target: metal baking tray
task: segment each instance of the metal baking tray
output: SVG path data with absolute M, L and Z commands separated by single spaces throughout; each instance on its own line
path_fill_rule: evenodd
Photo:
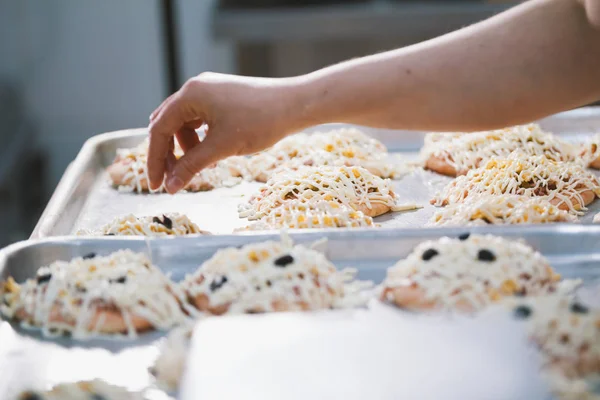
M 136 341 L 97 339 L 87 341 L 76 341 L 68 338 L 48 339 L 41 337 L 37 331 L 23 330 L 15 324 L 0 320 L 0 400 L 19 390 L 44 387 L 62 382 L 98 378 L 136 390 L 151 383 L 146 369 L 157 355 L 157 342 L 165 335 L 161 333 L 142 334 Z M 178 281 L 215 253 L 216 249 L 271 239 L 278 240 L 280 235 L 223 235 L 225 236 L 168 238 L 164 240 L 148 240 L 138 237 L 122 238 L 114 237 L 92 238 L 62 237 L 45 238 L 17 243 L 0 251 L 0 279 L 6 279 L 10 274 L 19 282 L 34 276 L 39 267 L 58 260 L 66 260 L 92 252 L 105 255 L 124 247 L 149 254 L 153 262 Z M 401 230 L 383 228 L 378 230 L 357 231 L 328 231 L 324 250 L 329 259 L 339 267 L 353 266 L 358 269 L 358 277 L 379 283 L 384 278 L 386 268 L 408 255 L 419 242 L 441 236 L 456 236 L 468 230 L 459 228 L 444 228 L 436 230 L 411 229 Z M 600 226 L 561 225 L 553 227 L 545 226 L 533 226 L 525 230 L 512 226 L 493 230 L 499 235 L 514 238 L 523 238 L 547 257 L 556 270 L 566 278 L 582 278 L 585 282 L 581 293 L 592 299 L 598 296 L 597 285 L 600 280 Z M 321 231 L 290 235 L 296 243 L 315 243 L 325 236 Z M 491 231 L 487 226 L 467 229 L 473 233 L 483 233 Z M 164 393 L 153 389 L 154 398 L 163 398 Z M 397 312 L 408 317 L 412 314 Z M 371 312 L 372 308 L 360 312 Z
M 33 238 L 74 234 L 78 229 L 96 229 L 109 222 L 116 217 L 131 213 L 137 216 L 152 215 L 175 211 L 185 213 L 204 230 L 217 234 L 230 234 L 236 228 L 247 226 L 249 222 L 238 217 L 237 206 L 247 200 L 262 184 L 254 182 L 244 182 L 238 186 L 199 193 L 155 194 L 120 193 L 109 185 L 105 169 L 112 161 L 118 148 L 134 146 L 142 140 L 147 133 L 145 128 L 102 134 L 88 140 L 73 163 L 69 166 L 31 236 Z M 405 228 L 425 225 L 437 209 L 428 203 L 435 193 L 446 185 L 452 179 L 427 171 L 417 169 L 401 179 L 393 182 L 395 191 L 400 197 L 400 203 L 415 203 L 424 207 L 416 211 L 386 214 L 375 219 L 382 227 Z M 600 132 L 600 107 L 588 107 L 556 115 L 541 121 L 543 127 L 570 140 L 583 141 L 592 134 Z M 406 160 L 416 160 L 424 138 L 424 132 L 384 130 L 360 127 L 368 134 L 382 141 L 392 153 L 396 153 Z M 581 219 L 581 223 L 590 223 L 594 215 L 600 211 L 600 201 L 596 201 L 589 207 L 589 211 Z M 339 123 L 326 126 L 317 126 L 311 130 L 320 130 L 343 126 Z

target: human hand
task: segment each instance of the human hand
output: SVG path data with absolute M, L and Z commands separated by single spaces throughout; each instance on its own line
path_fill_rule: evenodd
M 293 80 L 289 79 L 276 79 L 256 78 L 210 73 L 204 73 L 187 81 L 180 90 L 169 97 L 151 114 L 149 127 L 150 143 L 148 158 L 148 172 L 151 189 L 157 189 L 164 181 L 168 193 L 174 193 L 181 189 L 201 170 L 228 156 L 250 154 L 264 149 L 272 145 L 289 133 L 302 128 L 297 122 L 301 120 L 298 116 Z M 175 136 L 185 153 L 178 161 L 173 154 Z M 196 132 L 205 123 L 207 127 L 206 137 L 201 143 Z

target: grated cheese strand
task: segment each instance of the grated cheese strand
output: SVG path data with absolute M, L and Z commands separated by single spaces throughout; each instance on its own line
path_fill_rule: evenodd
M 596 196 L 600 194 L 600 185 L 595 175 L 588 171 L 581 165 L 574 163 L 555 162 L 543 156 L 527 156 L 519 152 L 515 152 L 506 158 L 490 160 L 480 168 L 471 170 L 465 175 L 457 177 L 435 196 L 431 203 L 440 206 L 463 202 L 468 196 L 479 195 L 491 195 L 510 194 L 531 197 L 542 197 L 559 207 L 564 206 L 573 214 L 583 214 L 578 210 L 585 210 L 582 192 L 591 191 Z
M 554 205 L 544 198 L 535 197 L 531 198 L 523 196 L 502 194 L 502 195 L 477 195 L 467 197 L 463 202 L 449 205 L 434 214 L 428 225 L 459 226 L 469 225 L 506 224 L 532 224 L 562 222 L 577 222 L 577 218 Z
M 99 236 L 113 235 L 122 236 L 146 236 L 150 237 L 171 236 L 180 236 L 194 234 L 201 234 L 206 235 L 210 233 L 202 230 L 186 216 L 178 213 L 166 213 L 159 216 L 152 216 L 136 217 L 131 214 L 114 219 L 113 221 L 97 230 L 79 230 L 76 235 Z
M 290 200 L 297 200 L 310 206 L 321 201 L 334 201 L 347 207 L 365 212 L 377 204 L 386 206 L 390 209 L 396 205 L 396 196 L 391 187 L 391 182 L 375 176 L 362 167 L 336 167 L 326 166 L 324 167 L 302 167 L 297 170 L 278 173 L 269 180 L 266 185 L 260 189 L 260 193 L 252 197 L 248 203 L 240 205 L 239 210 L 240 217 L 252 220 L 260 219 L 267 215 L 275 208 Z
M 355 281 L 356 270 L 350 269 L 338 270 L 321 252 L 299 245 L 293 245 L 290 240 L 285 238 L 280 242 L 271 241 L 246 245 L 240 248 L 228 248 L 220 250 L 192 275 L 187 276 L 182 286 L 190 298 L 207 298 L 209 310 L 225 308 L 224 313 L 231 314 L 262 312 L 313 310 L 362 306 L 368 300 L 361 291 L 371 286 L 370 282 Z
M 87 258 L 75 258 L 70 261 L 58 261 L 38 270 L 37 277 L 20 285 L 15 283 L 11 278 L 3 284 L 3 302 L 0 311 L 5 317 L 19 319 L 24 326 L 41 327 L 44 334 L 48 336 L 55 336 L 65 333 L 71 333 L 73 337 L 82 339 L 95 336 L 105 331 L 115 329 L 115 322 L 96 318 L 100 311 L 107 311 L 121 316 L 125 322 L 127 335 L 131 338 L 136 336 L 137 330 L 131 318 L 144 319 L 153 328 L 166 330 L 185 321 L 192 308 L 183 310 L 181 305 L 185 303 L 183 294 L 174 283 L 157 268 L 153 266 L 146 255 L 128 250 L 121 250 L 104 257 L 91 255 Z M 102 313 L 106 317 L 107 313 Z

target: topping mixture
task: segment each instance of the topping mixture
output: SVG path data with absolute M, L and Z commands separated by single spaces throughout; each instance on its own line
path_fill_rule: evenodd
M 118 149 L 115 160 L 108 170 L 113 185 L 117 187 L 119 191 L 126 192 L 136 192 L 140 193 L 149 191 L 147 165 L 147 161 L 149 141 L 147 138 L 137 147 L 125 149 Z M 227 187 L 234 186 L 241 182 L 240 173 L 245 170 L 245 157 L 234 157 L 218 162 L 213 168 L 206 168 L 196 175 L 186 187 L 185 190 L 193 192 L 211 190 L 218 187 Z M 179 147 L 176 141 L 175 156 L 179 158 L 183 155 L 183 150 Z M 162 185 L 156 192 L 161 192 L 166 191 Z
M 178 236 L 193 234 L 210 234 L 202 230 L 186 216 L 178 213 L 168 213 L 158 216 L 135 217 L 133 214 L 118 218 L 98 230 L 92 231 L 82 230 L 76 233 L 80 235 L 104 236 L 121 235 L 147 236 L 151 237 L 173 235 Z
M 425 144 L 421 151 L 421 156 L 428 168 L 435 169 L 431 163 L 434 159 L 449 166 L 455 172 L 450 175 L 462 175 L 473 169 L 480 167 L 492 159 L 508 157 L 515 149 L 522 153 L 525 159 L 534 156 L 543 156 L 554 161 L 578 161 L 575 146 L 561 140 L 552 134 L 545 132 L 536 124 L 517 126 L 499 130 L 470 133 L 430 133 L 425 138 Z
M 178 389 L 186 367 L 188 354 L 190 347 L 190 342 L 193 332 L 194 325 L 190 324 L 184 326 L 178 327 L 172 330 L 160 346 L 160 352 L 158 357 L 149 371 L 155 378 L 159 387 L 165 388 L 165 390 L 174 390 Z
M 574 297 L 561 295 L 548 296 L 512 301 L 513 316 L 526 324 L 528 335 L 541 352 L 544 364 L 543 368 L 549 382 L 560 398 L 571 399 L 594 398 L 586 392 L 594 390 L 592 383 L 600 384 L 600 311 L 589 307 Z
M 274 174 L 289 169 L 297 169 L 303 166 L 359 166 L 363 167 L 375 175 L 384 178 L 398 178 L 405 172 L 404 167 L 392 161 L 385 146 L 377 140 L 354 128 L 346 128 L 323 132 L 319 132 L 311 134 L 301 133 L 295 134 L 283 139 L 269 149 L 251 156 L 248 162 L 248 170 L 254 179 L 264 182 Z
M 576 214 L 581 214 L 578 210 L 585 209 L 585 205 L 593 200 L 600 192 L 600 185 L 596 177 L 579 164 L 556 162 L 542 156 L 535 156 L 527 157 L 521 153 L 515 151 L 508 158 L 490 160 L 483 167 L 469 171 L 466 175 L 458 177 L 448 184 L 430 203 L 440 206 L 462 202 L 468 197 L 478 194 L 487 195 L 514 194 L 529 197 L 543 197 L 558 207 Z
M 355 271 L 350 269 L 338 270 L 322 253 L 300 245 L 294 245 L 286 238 L 281 242 L 266 242 L 246 245 L 241 248 L 228 248 L 220 250 L 209 260 L 204 263 L 193 275 L 187 277 L 182 286 L 191 302 L 200 310 L 213 314 L 259 313 L 281 311 L 301 311 L 359 306 L 364 304 L 367 300 L 360 291 L 370 286 L 370 282 L 354 281 Z
M 72 383 L 59 384 L 49 391 L 28 391 L 19 395 L 18 400 L 142 400 L 144 396 L 140 393 L 128 391 L 127 389 L 109 384 L 99 378 L 92 381 L 84 381 Z
M 556 274 L 542 255 L 523 243 L 489 235 L 462 235 L 456 239 L 445 237 L 435 241 L 429 241 L 419 244 L 409 256 L 388 269 L 387 276 L 382 285 L 383 289 L 381 299 L 395 303 L 399 307 L 418 310 L 456 310 L 466 312 L 478 311 L 504 297 L 517 295 L 524 296 L 545 294 L 556 290 L 561 276 Z
M 531 224 L 561 222 L 576 222 L 577 218 L 554 205 L 544 198 L 536 197 L 528 197 L 516 195 L 482 195 L 480 196 L 469 196 L 461 203 L 452 204 L 437 212 L 432 218 L 430 225 L 445 225 L 452 226 L 498 224 Z
M 5 317 L 17 319 L 25 326 L 41 327 L 45 335 L 54 336 L 63 333 L 70 333 L 77 338 L 84 338 L 100 334 L 126 333 L 129 337 L 135 337 L 138 332 L 153 329 L 166 330 L 186 320 L 186 313 L 193 309 L 183 310 L 183 295 L 179 290 L 144 254 L 122 250 L 105 257 L 91 255 L 87 258 L 75 258 L 69 262 L 58 261 L 46 267 L 40 268 L 35 279 L 31 279 L 20 285 L 10 278 L 2 284 L 2 295 L 3 301 L 0 311 Z
M 289 200 L 274 208 L 266 215 L 257 222 L 241 230 L 258 230 L 281 229 L 285 228 L 292 229 L 340 228 L 374 227 L 375 225 L 372 218 L 358 211 L 332 200 L 328 201 L 323 200 L 317 201 L 313 204 L 309 204 L 299 200 Z
M 250 199 L 248 204 L 241 205 L 239 209 L 240 217 L 246 217 L 251 220 L 261 219 L 289 200 L 296 200 L 311 207 L 315 204 L 324 201 L 329 202 L 333 201 L 354 210 L 360 211 L 369 216 L 376 216 L 394 209 L 396 205 L 396 196 L 392 190 L 390 181 L 375 176 L 362 167 L 302 167 L 295 171 L 282 172 L 272 177 L 256 196 Z

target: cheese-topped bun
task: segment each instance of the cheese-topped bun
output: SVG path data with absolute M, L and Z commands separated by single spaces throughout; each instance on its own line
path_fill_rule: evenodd
M 595 175 L 588 171 L 581 165 L 574 163 L 555 162 L 543 156 L 526 156 L 521 153 L 514 152 L 508 158 L 490 160 L 480 168 L 468 171 L 467 175 L 457 177 L 432 199 L 431 204 L 443 206 L 464 201 L 467 197 L 475 195 L 489 195 L 512 194 L 530 197 L 542 196 L 561 209 L 576 213 L 594 200 L 600 192 L 600 185 Z
M 539 295 L 554 291 L 560 278 L 553 270 L 542 255 L 520 241 L 512 241 L 489 235 L 484 236 L 467 234 L 457 238 L 444 237 L 435 241 L 429 241 L 419 244 L 409 256 L 387 270 L 387 276 L 382 285 L 381 299 L 393 303 L 402 308 L 414 310 L 454 310 L 464 312 L 472 312 L 480 310 L 504 297 L 516 295 Z
M 173 391 L 178 389 L 186 368 L 191 339 L 193 332 L 194 324 L 188 324 L 175 328 L 170 332 L 165 340 L 161 343 L 158 356 L 149 370 L 156 380 L 156 382 L 159 387 L 169 391 Z
M 266 151 L 251 156 L 248 162 L 248 168 L 250 173 L 256 180 L 264 182 L 272 175 L 286 169 L 296 169 L 303 166 L 321 166 L 325 165 L 338 166 L 362 166 L 375 175 L 384 178 L 396 178 L 404 173 L 404 167 L 396 162 L 392 162 L 385 146 L 379 141 L 354 128 L 346 128 L 323 132 L 318 132 L 310 134 L 300 133 L 285 138 Z
M 69 333 L 78 338 L 83 338 L 100 334 L 127 334 L 131 337 L 135 337 L 136 333 L 153 329 L 166 330 L 186 320 L 183 297 L 177 286 L 156 267 L 152 265 L 146 255 L 125 250 L 121 250 L 104 257 L 92 254 L 69 261 L 58 261 L 46 267 L 40 268 L 36 277 L 20 285 L 10 278 L 2 284 L 3 303 L 0 310 L 6 318 L 19 320 L 25 326 L 41 327 L 45 335 L 52 336 Z
M 182 286 L 191 302 L 201 311 L 217 315 L 228 313 L 256 313 L 282 311 L 301 311 L 350 307 L 364 304 L 365 300 L 362 291 L 369 283 L 354 281 L 355 271 L 350 269 L 338 270 L 321 252 L 299 245 L 294 245 L 286 238 L 281 242 L 272 241 L 247 245 L 241 248 L 228 248 L 220 250 L 209 260 L 204 263 L 193 275 L 187 277 Z
M 261 192 L 251 198 L 248 204 L 241 205 L 239 209 L 240 217 L 246 217 L 251 220 L 259 219 L 268 214 L 275 208 L 290 200 L 298 200 L 311 205 L 321 201 L 334 201 L 345 206 L 361 212 L 368 216 L 374 217 L 393 210 L 396 205 L 396 196 L 392 189 L 391 180 L 378 178 L 362 167 L 338 167 L 327 166 L 323 167 L 303 167 L 295 171 L 281 172 L 272 177 L 260 191 Z
M 524 321 L 529 336 L 532 341 L 541 352 L 543 359 L 543 367 L 559 397 L 573 399 L 597 398 L 599 397 L 585 397 L 592 388 L 590 383 L 595 380 L 597 385 L 600 375 L 600 310 L 591 308 L 573 296 L 557 295 L 515 300 L 510 302 L 511 307 L 514 318 Z
M 149 191 L 147 165 L 148 149 L 149 141 L 147 139 L 135 148 L 117 149 L 117 155 L 114 161 L 107 169 L 109 175 L 113 185 L 123 192 L 136 192 L 140 193 Z M 244 157 L 235 157 L 234 160 L 227 160 L 221 161 L 210 168 L 206 168 L 196 175 L 184 189 L 191 192 L 207 191 L 219 187 L 225 187 L 234 186 L 242 181 L 239 177 L 240 171 L 244 170 L 243 161 Z M 183 150 L 176 144 L 175 151 L 175 156 L 178 158 L 183 155 Z M 163 184 L 156 192 L 161 192 L 165 191 Z
M 310 204 L 297 199 L 288 201 L 274 208 L 265 216 L 255 223 L 241 230 L 258 230 L 281 229 L 287 228 L 292 229 L 344 228 L 374 227 L 375 225 L 372 218 L 358 211 L 332 200 L 328 201 L 323 200 Z
M 152 216 L 136 217 L 131 214 L 121 217 L 115 219 L 110 223 L 97 230 L 82 230 L 76 233 L 79 235 L 106 236 L 118 235 L 119 236 L 147 236 L 151 237 L 166 236 L 180 236 L 194 234 L 210 234 L 202 230 L 186 216 L 178 213 L 167 213 L 159 216 Z
M 452 226 L 498 224 L 532 224 L 562 222 L 576 222 L 578 218 L 561 209 L 542 197 L 530 197 L 504 194 L 502 195 L 492 195 L 470 196 L 465 199 L 463 203 L 452 204 L 435 213 L 430 222 L 431 225 L 443 225 Z
M 537 123 L 528 125 L 518 126 L 498 130 L 469 133 L 430 133 L 425 138 L 425 144 L 420 153 L 426 168 L 444 175 L 453 176 L 466 174 L 470 170 L 479 167 L 494 158 L 504 158 L 517 149 L 527 157 L 532 156 L 544 156 L 555 161 L 573 161 L 577 158 L 574 146 L 559 139 L 550 133 L 544 132 Z
M 27 391 L 20 394 L 17 398 L 19 400 L 141 400 L 144 398 L 142 393 L 130 391 L 124 388 L 110 384 L 100 379 L 96 379 L 91 381 L 84 381 L 60 384 L 48 391 Z

